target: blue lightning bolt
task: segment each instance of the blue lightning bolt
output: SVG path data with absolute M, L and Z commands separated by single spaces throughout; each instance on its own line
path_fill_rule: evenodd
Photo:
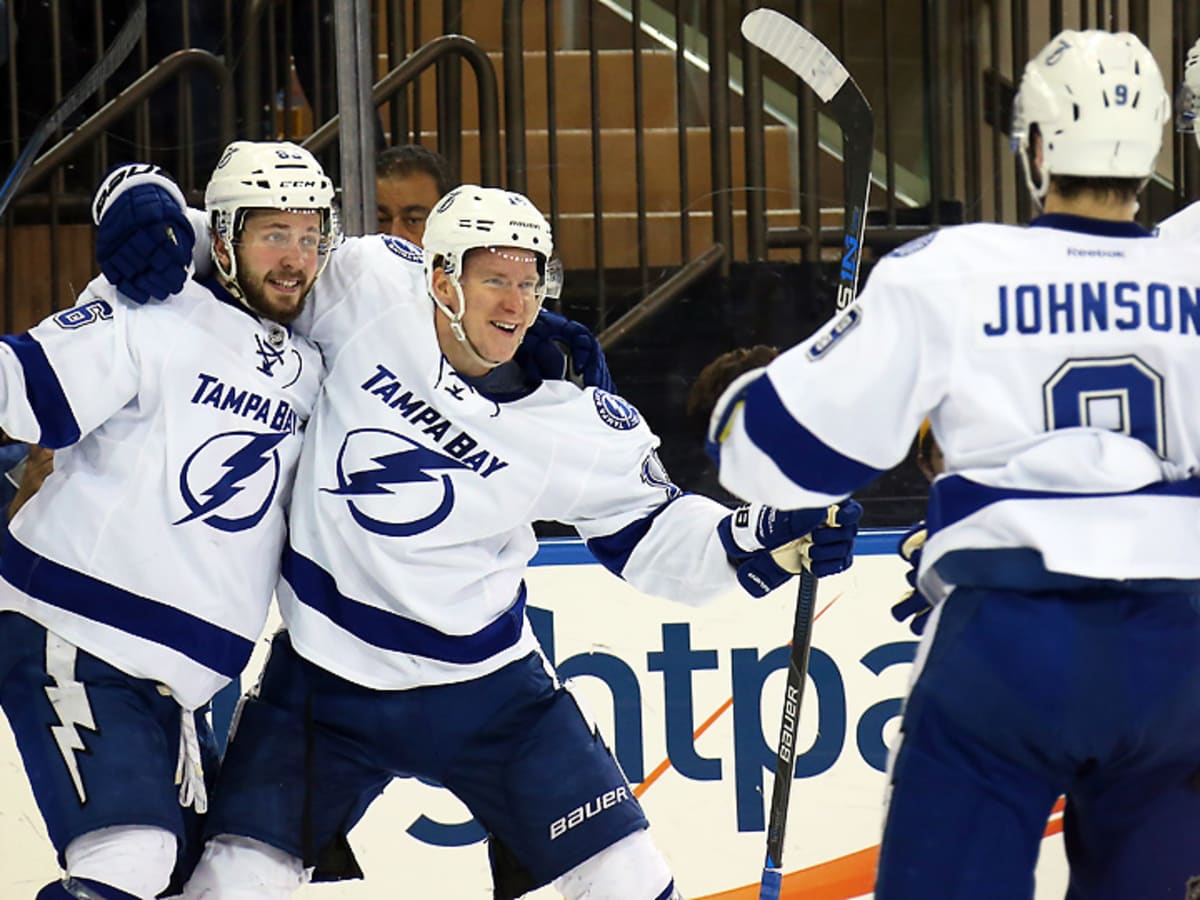
M 227 471 L 220 479 L 202 493 L 208 500 L 193 509 L 192 513 L 173 524 L 181 524 L 195 519 L 219 507 L 243 490 L 241 482 L 255 474 L 271 460 L 274 447 L 285 437 L 286 433 L 254 434 L 247 443 L 229 456 L 222 464 Z
M 377 464 L 376 468 L 351 473 L 346 479 L 338 478 L 342 482 L 338 488 L 326 488 L 322 490 L 337 495 L 373 495 L 394 493 L 384 485 L 426 482 L 436 480 L 427 470 L 438 469 L 465 468 L 463 463 L 423 447 L 416 447 L 373 457 L 371 461 Z

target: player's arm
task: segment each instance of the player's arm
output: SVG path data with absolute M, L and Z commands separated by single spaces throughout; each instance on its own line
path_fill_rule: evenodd
M 16 439 L 54 450 L 71 445 L 113 415 L 135 396 L 139 382 L 139 362 L 130 349 L 128 311 L 115 298 L 115 292 L 100 278 L 85 290 L 75 307 L 54 314 L 24 334 L 0 336 L 0 428 Z
M 830 575 L 849 566 L 861 508 L 851 500 L 839 512 L 835 526 L 825 525 L 825 508 L 782 512 L 759 504 L 731 510 L 708 498 L 682 492 L 670 480 L 654 452 L 657 441 L 642 422 L 631 432 L 597 436 L 576 446 L 591 447 L 592 457 L 574 481 L 579 490 L 569 514 L 563 518 L 577 529 L 596 558 L 612 572 L 644 592 L 695 605 L 739 587 L 758 597 L 790 580 L 807 563 L 817 575 Z
M 922 420 L 942 400 L 952 360 L 953 303 L 938 311 L 916 278 L 918 272 L 910 258 L 880 261 L 859 301 L 837 314 L 810 339 L 790 349 L 764 368 L 741 375 L 723 394 L 712 414 L 708 438 L 709 451 L 718 462 L 722 485 L 744 499 L 792 508 L 820 507 L 842 499 L 902 461 Z

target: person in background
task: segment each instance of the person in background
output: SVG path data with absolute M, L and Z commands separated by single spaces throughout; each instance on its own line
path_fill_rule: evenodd
M 376 170 L 377 231 L 406 239 L 420 248 L 426 220 L 441 198 L 456 186 L 450 174 L 447 162 L 441 155 L 421 145 L 409 144 L 385 149 L 377 157 Z

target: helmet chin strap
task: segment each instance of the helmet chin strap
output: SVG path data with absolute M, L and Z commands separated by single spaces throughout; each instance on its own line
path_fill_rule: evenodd
M 237 278 L 237 260 L 231 241 L 218 235 L 218 239 L 211 242 L 211 256 L 226 289 L 236 300 L 248 310 L 258 316 L 257 312 L 250 306 Z M 229 260 L 229 265 L 228 269 L 222 264 L 217 252 L 218 240 L 225 244 Z
M 456 276 L 446 274 L 453 288 L 458 299 L 459 311 L 454 313 L 431 289 L 430 295 L 438 309 L 447 316 L 452 334 L 474 361 L 490 370 L 504 363 L 491 361 L 482 356 L 469 340 L 462 324 L 462 320 L 465 313 L 466 301 L 459 282 Z

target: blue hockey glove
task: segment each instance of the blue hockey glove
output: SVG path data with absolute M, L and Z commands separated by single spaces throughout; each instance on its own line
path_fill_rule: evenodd
M 187 279 L 196 235 L 185 213 L 186 203 L 178 187 L 158 167 L 147 165 L 126 165 L 109 172 L 93 200 L 93 219 L 97 226 L 96 253 L 101 272 L 123 295 L 140 304 L 152 298 L 162 299 L 180 290 Z
M 538 380 L 568 380 L 580 387 L 595 387 L 611 393 L 617 393 L 604 356 L 596 338 L 586 326 L 543 308 L 528 330 L 516 354 L 516 361 L 527 374 Z
M 899 601 L 891 607 L 891 613 L 898 623 L 910 618 L 909 627 L 914 635 L 922 635 L 928 620 L 928 615 L 933 605 L 917 590 L 916 580 L 924 544 L 927 538 L 926 522 L 920 520 L 902 536 L 898 546 L 898 554 L 911 565 L 904 576 L 911 588 Z
M 848 568 L 853 558 L 853 544 L 862 515 L 862 506 L 854 500 L 846 500 L 837 506 L 833 525 L 825 524 L 829 515 L 828 509 L 779 510 L 756 504 L 740 507 L 718 523 L 718 533 L 731 563 L 736 567 L 738 580 L 747 592 L 756 597 L 763 596 L 783 584 L 806 567 L 817 577 L 835 574 Z

